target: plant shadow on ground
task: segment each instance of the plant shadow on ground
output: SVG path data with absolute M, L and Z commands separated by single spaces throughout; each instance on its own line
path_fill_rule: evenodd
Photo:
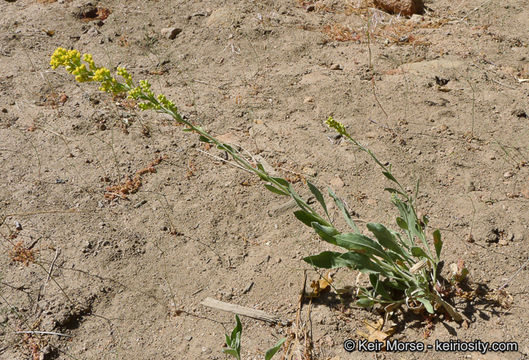
M 510 296 L 506 291 L 495 291 L 483 283 L 465 283 L 459 285 L 448 298 L 465 316 L 463 321 L 454 323 L 460 327 L 468 328 L 473 323 L 477 323 L 477 317 L 483 320 L 488 321 L 495 317 L 509 314 Z M 458 333 L 453 321 L 448 314 L 444 312 L 434 316 L 424 311 L 417 313 L 410 309 L 405 310 L 401 306 L 398 312 L 395 312 L 388 317 L 394 323 L 393 334 L 401 333 L 406 329 L 424 329 L 424 335 L 426 339 L 431 329 L 441 323 L 451 336 L 457 336 Z M 323 306 L 343 312 L 356 302 L 352 293 L 342 296 L 333 291 L 325 291 L 315 298 L 308 295 L 303 298 L 303 305 Z M 382 307 L 366 310 L 366 315 L 369 313 L 385 317 L 386 313 Z M 456 290 L 460 294 L 455 294 Z

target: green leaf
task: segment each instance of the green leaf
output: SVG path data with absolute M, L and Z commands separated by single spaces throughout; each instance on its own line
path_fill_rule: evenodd
M 389 287 L 394 289 L 403 291 L 406 289 L 407 285 L 404 283 L 393 280 L 386 279 L 383 284 L 387 287 Z
M 366 255 L 355 252 L 348 252 L 340 255 L 340 260 L 346 262 L 356 269 L 361 272 L 368 273 L 375 273 L 386 274 L 387 270 L 383 268 L 379 265 L 374 262 Z
M 368 308 L 373 306 L 374 305 L 374 301 L 368 298 L 363 297 L 365 298 L 360 298 L 360 299 L 356 301 L 356 305 L 360 306 L 361 307 Z
M 270 360 L 279 350 L 283 344 L 285 342 L 286 338 L 283 338 L 278 341 L 275 346 L 267 350 L 265 354 L 265 360 Z
M 288 187 L 290 183 L 286 180 L 282 178 L 276 177 L 274 177 L 270 178 L 276 181 L 280 184 L 286 187 Z
M 299 210 L 294 212 L 295 217 L 306 225 L 310 227 L 312 227 L 312 222 L 321 223 L 320 219 L 304 210 Z
M 408 226 L 406 222 L 400 217 L 397 217 L 396 220 L 397 225 L 404 230 L 408 230 Z
M 409 258 L 405 252 L 400 245 L 396 242 L 395 237 L 384 225 L 377 223 L 368 223 L 367 228 L 374 234 L 378 241 L 381 245 L 406 258 Z
M 206 137 L 202 135 L 200 135 L 199 138 L 200 141 L 207 143 L 211 143 L 211 140 Z M 188 130 L 190 129 L 185 129 Z
M 423 304 L 428 312 L 432 314 L 434 313 L 434 309 L 430 301 L 425 298 L 417 298 L 417 300 Z
M 373 287 L 375 293 L 379 295 L 385 300 L 392 300 L 391 296 L 389 294 L 385 288 L 382 281 L 380 281 L 379 276 L 378 274 L 370 274 L 369 277 L 371 284 Z
M 406 196 L 406 194 L 405 194 L 401 191 L 394 188 L 385 188 L 384 190 L 390 193 L 395 194 L 399 194 L 403 196 Z
M 240 358 L 240 357 L 236 350 L 232 349 L 222 349 L 223 353 L 233 356 L 235 359 L 239 360 Z
M 368 255 L 368 256 L 374 254 L 383 258 L 387 259 L 388 256 L 382 247 L 378 243 L 366 236 L 359 233 L 345 233 L 334 236 L 335 244 L 348 250 L 352 250 L 358 252 Z
M 343 254 L 338 252 L 326 251 L 316 255 L 305 257 L 303 260 L 313 266 L 320 268 L 327 268 L 327 269 L 331 268 L 350 267 L 354 268 L 355 264 L 348 260 L 341 257 Z
M 333 192 L 331 188 L 328 188 L 329 195 L 332 197 L 336 205 L 341 211 L 347 224 L 350 226 L 353 231 L 359 233 L 359 229 L 358 228 L 352 219 L 348 211 L 345 207 L 345 205 L 341 199 L 337 197 L 335 193 Z
M 336 228 L 332 227 L 324 226 L 316 222 L 312 222 L 311 225 L 317 234 L 325 241 L 334 245 L 338 245 L 334 236 L 339 234 L 339 232 Z
M 329 216 L 326 204 L 322 194 L 317 187 L 307 180 L 307 184 L 312 194 L 313 194 L 324 210 L 327 216 L 328 218 Z
M 439 230 L 438 229 L 433 232 L 433 237 L 434 245 L 438 261 L 440 260 L 441 251 L 442 249 L 443 243 L 441 239 L 441 234 Z
M 390 172 L 384 171 L 382 172 L 385 177 L 394 182 L 398 184 L 398 182 L 395 178 Z
M 237 334 L 241 334 L 242 332 L 242 325 L 238 316 L 239 315 L 235 315 L 236 322 L 236 326 L 233 330 L 231 336 L 232 340 L 235 339 Z
M 422 248 L 415 246 L 411 248 L 411 252 L 413 256 L 419 258 L 430 259 L 430 258 L 425 252 Z
M 272 192 L 280 195 L 284 195 L 288 196 L 289 194 L 277 188 L 270 184 L 264 184 L 265 188 Z
M 216 147 L 220 150 L 222 150 L 232 153 L 234 152 L 233 148 L 230 145 L 226 144 L 221 144 Z

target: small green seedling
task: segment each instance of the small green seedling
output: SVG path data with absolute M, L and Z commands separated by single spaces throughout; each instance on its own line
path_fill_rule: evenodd
M 236 321 L 236 327 L 232 330 L 231 335 L 225 334 L 227 348 L 222 350 L 223 352 L 234 357 L 236 360 L 241 360 L 240 352 L 241 350 L 241 343 L 242 325 L 237 314 L 235 317 Z
M 223 349 L 223 353 L 230 355 L 236 359 L 241 360 L 241 354 L 240 356 L 241 347 L 241 343 L 242 325 L 238 316 L 239 315 L 235 315 L 236 325 L 234 329 L 232 330 L 231 335 L 225 334 L 227 348 Z M 282 345 L 286 339 L 284 338 L 277 342 L 275 346 L 267 350 L 265 354 L 265 360 L 270 360 L 280 349 Z

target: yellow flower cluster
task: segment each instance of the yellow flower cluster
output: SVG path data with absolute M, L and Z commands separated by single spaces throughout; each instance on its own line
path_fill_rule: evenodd
M 55 69 L 61 66 L 65 67 L 66 71 L 75 76 L 76 81 L 83 82 L 95 81 L 101 83 L 100 90 L 103 91 L 115 94 L 120 93 L 127 90 L 124 86 L 117 81 L 111 74 L 108 68 L 96 66 L 91 54 L 86 54 L 82 56 L 82 58 L 88 65 L 88 69 L 86 66 L 81 60 L 81 55 L 78 50 L 67 50 L 63 48 L 57 48 L 51 58 L 50 64 L 54 70 Z M 125 79 L 128 84 L 132 85 L 132 80 L 130 75 L 124 68 L 118 68 L 118 75 L 121 75 Z
M 125 83 L 121 83 L 114 78 L 108 68 L 102 67 L 98 67 L 95 63 L 91 54 L 85 54 L 81 56 L 80 52 L 76 50 L 67 50 L 63 48 L 57 48 L 51 58 L 50 64 L 54 70 L 62 65 L 69 73 L 73 74 L 78 82 L 87 82 L 91 81 L 100 83 L 100 90 L 115 94 L 127 92 L 129 98 L 136 100 L 142 100 L 146 101 L 137 105 L 143 110 L 151 109 L 158 110 L 169 110 L 178 117 L 176 105 L 161 94 L 156 97 L 151 89 L 151 84 L 145 80 L 141 80 L 138 86 L 134 86 L 132 77 L 125 68 L 119 67 L 117 69 L 116 74 L 125 80 Z M 84 62 L 81 61 L 81 57 Z
M 344 125 L 336 120 L 335 121 L 331 115 L 326 121 L 326 123 L 329 127 L 333 128 L 341 135 L 347 135 L 347 132 Z

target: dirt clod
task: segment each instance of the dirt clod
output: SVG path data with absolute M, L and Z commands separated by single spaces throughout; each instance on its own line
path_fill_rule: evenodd
M 421 14 L 424 10 L 424 5 L 423 0 L 374 0 L 374 4 L 381 9 L 393 14 L 400 14 L 404 16 L 411 16 L 414 14 Z
M 171 40 L 176 38 L 176 36 L 182 32 L 182 29 L 181 28 L 173 27 L 167 27 L 169 28 L 165 28 L 161 29 L 161 34 L 168 39 L 172 39 Z

